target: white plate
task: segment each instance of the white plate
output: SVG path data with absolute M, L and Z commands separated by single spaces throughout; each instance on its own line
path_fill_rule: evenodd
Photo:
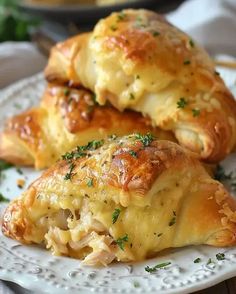
M 169 251 L 168 254 L 140 263 L 132 264 L 113 264 L 105 268 L 91 268 L 81 266 L 80 261 L 62 257 L 53 257 L 50 253 L 40 247 L 32 246 L 24 246 L 12 240 L 7 238 L 0 233 L 0 279 L 16 282 L 27 289 L 49 293 L 97 293 L 187 293 L 209 287 L 228 278 L 233 277 L 236 273 L 236 248 L 219 249 L 206 246 L 188 247 Z M 2 126 L 6 117 L 18 112 L 34 104 L 37 104 L 44 88 L 44 82 L 41 74 L 22 81 L 10 87 L 1 94 L 0 99 L 0 126 Z M 11 199 L 23 192 L 17 187 L 16 182 L 18 178 L 25 178 L 28 185 L 39 173 L 27 168 L 22 169 L 23 175 L 18 173 L 14 167 L 4 172 L 5 178 L 0 184 L 0 192 Z M 165 269 L 160 269 L 155 274 L 150 274 L 145 271 L 145 265 L 153 266 L 158 263 L 167 262 L 168 260 L 172 264 Z M 235 72 L 225 70 L 221 72 L 229 86 L 235 91 Z M 236 156 L 234 153 L 223 163 L 230 171 L 234 167 L 236 160 Z M 222 261 L 218 261 L 215 256 L 219 252 L 225 253 L 226 259 Z M 198 263 L 193 262 L 197 257 L 201 258 L 202 262 Z M 211 258 L 215 262 L 207 265 L 208 258 Z M 4 208 L 2 204 L 0 208 Z

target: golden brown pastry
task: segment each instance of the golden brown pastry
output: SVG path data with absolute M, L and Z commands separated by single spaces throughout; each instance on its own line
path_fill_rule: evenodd
M 187 35 L 167 22 L 163 17 L 153 12 L 145 10 L 125 10 L 119 13 L 114 13 L 110 16 L 98 22 L 93 32 L 78 36 L 54 47 L 45 72 L 47 80 L 56 82 L 70 81 L 75 84 L 81 84 L 96 93 L 98 103 L 103 104 L 108 100 L 119 110 L 132 109 L 150 117 L 155 125 L 166 130 L 173 130 L 180 144 L 200 154 L 202 159 L 208 162 L 216 162 L 224 158 L 234 148 L 236 140 L 236 102 L 215 69 L 214 64 L 205 51 Z
M 215 246 L 231 246 L 236 244 L 236 201 L 230 196 L 221 183 L 211 178 L 193 154 L 175 143 L 168 141 L 156 140 L 149 134 L 145 135 L 135 134 L 120 138 L 112 138 L 105 142 L 101 141 L 95 141 L 64 155 L 64 159 L 48 170 L 23 193 L 21 197 L 11 202 L 4 215 L 2 229 L 4 234 L 23 243 L 43 243 L 57 255 L 64 255 L 82 259 L 88 265 L 108 264 L 114 260 L 125 262 L 141 260 L 155 255 L 160 251 L 167 248 L 204 244 Z
M 87 91 L 82 89 L 78 90 L 61 86 L 49 85 L 45 92 L 40 106 L 9 119 L 4 130 L 0 135 L 0 158 L 17 165 L 23 165 L 34 166 L 38 169 L 49 167 L 59 159 L 62 154 L 74 148 L 78 145 L 83 145 L 90 141 L 95 139 L 99 140 L 113 134 L 121 135 L 133 133 L 137 131 L 143 133 L 149 131 L 155 134 L 160 138 L 164 139 L 175 140 L 172 134 L 152 127 L 149 119 L 145 119 L 139 114 L 132 111 L 126 111 L 121 113 L 111 106 L 100 106 L 94 102 L 94 95 Z

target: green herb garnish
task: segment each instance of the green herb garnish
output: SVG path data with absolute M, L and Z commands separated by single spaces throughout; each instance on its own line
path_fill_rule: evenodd
M 129 99 L 132 100 L 136 99 L 135 98 L 135 97 L 133 93 L 130 93 Z
M 93 187 L 93 179 L 89 178 L 91 179 L 88 179 L 87 184 L 88 187 Z
M 223 253 L 220 253 L 216 254 L 217 261 L 218 260 L 225 260 L 225 254 Z
M 177 103 L 177 108 L 185 108 L 185 107 L 188 103 L 184 97 L 181 97 Z
M 134 280 L 133 284 L 135 288 L 141 287 L 140 286 L 139 282 L 135 281 Z
M 115 224 L 121 212 L 121 210 L 117 208 L 116 208 L 113 213 L 112 216 L 112 224 Z
M 151 34 L 155 37 L 160 35 L 160 33 L 159 32 L 155 31 Z
M 206 265 L 208 265 L 214 263 L 214 260 L 213 262 L 211 258 L 209 258 Z
M 200 110 L 198 109 L 192 109 L 193 118 L 194 117 L 196 117 L 200 115 Z
M 201 261 L 201 259 L 200 258 L 196 258 L 194 261 L 194 263 L 200 263 Z
M 4 197 L 2 193 L 0 193 L 0 202 L 9 202 L 10 200 Z
M 70 92 L 71 91 L 67 88 L 65 89 L 64 90 L 64 94 L 65 96 L 69 96 Z
M 118 238 L 115 242 L 116 242 L 116 243 L 123 252 L 124 250 L 124 243 L 127 242 L 128 242 L 128 235 L 127 234 L 123 237 Z
M 124 12 L 120 12 L 117 16 L 117 21 L 123 21 L 126 17 L 127 16 Z
M 23 171 L 19 168 L 16 168 L 17 173 L 21 175 L 23 175 Z
M 155 265 L 157 266 L 151 267 L 147 266 L 146 268 L 145 266 L 145 271 L 149 272 L 150 273 L 156 272 L 158 269 L 165 268 L 165 267 L 170 265 L 172 263 L 170 262 L 164 262 L 166 263 L 162 263 Z
M 68 152 L 63 155 L 62 154 L 62 159 L 67 161 L 69 162 L 73 159 L 78 159 L 86 156 L 87 155 L 86 151 L 96 150 L 104 144 L 104 140 L 94 140 L 83 146 L 77 146 L 76 150 L 72 151 L 73 152 Z
M 137 134 L 136 133 L 135 138 L 138 140 L 146 147 L 150 145 L 154 139 L 154 136 L 150 133 L 145 134 L 147 135 Z
M 111 25 L 110 28 L 112 31 L 116 31 L 117 30 L 117 26 L 115 25 Z
M 136 152 L 132 150 L 130 150 L 129 153 L 132 157 L 137 158 L 137 152 Z
M 71 163 L 69 167 L 69 172 L 65 175 L 64 180 L 71 180 L 72 178 L 75 174 L 74 172 L 73 174 L 73 171 L 76 165 L 73 163 Z
M 169 226 L 173 226 L 176 222 L 176 213 L 177 212 L 173 211 L 173 216 L 169 223 Z
M 191 61 L 190 60 L 186 60 L 182 63 L 185 65 L 187 65 L 191 64 Z
M 193 48 L 195 45 L 194 41 L 191 39 L 189 41 L 190 46 Z

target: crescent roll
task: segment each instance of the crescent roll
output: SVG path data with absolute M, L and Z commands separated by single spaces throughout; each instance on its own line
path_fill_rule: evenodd
M 163 249 L 191 245 L 207 244 L 213 246 L 229 246 L 236 245 L 236 202 L 219 182 L 211 178 L 196 158 L 195 154 L 170 141 L 156 140 L 149 134 L 143 135 L 135 134 L 119 138 L 112 138 L 106 141 L 93 141 L 72 151 L 65 154 L 62 160 L 48 170 L 37 180 L 18 198 L 10 203 L 3 216 L 2 230 L 5 235 L 26 244 L 36 243 L 43 244 L 55 254 L 69 256 L 84 260 L 85 264 L 93 266 L 99 264 L 106 265 L 115 260 L 124 262 L 141 260 L 155 255 Z
M 180 144 L 197 153 L 207 162 L 217 162 L 223 159 L 235 147 L 236 137 L 236 103 L 232 95 L 215 69 L 214 64 L 206 52 L 187 35 L 169 23 L 161 16 L 153 12 L 145 10 L 124 10 L 99 21 L 92 33 L 83 34 L 55 46 L 52 50 L 48 65 L 45 72 L 47 80 L 60 82 L 69 81 L 75 84 L 80 84 L 96 93 L 98 103 L 103 104 L 108 100 L 119 110 L 132 109 L 150 117 L 155 125 L 165 130 L 170 130 L 174 132 Z
M 173 135 L 169 132 L 162 131 L 157 128 L 153 128 L 149 119 L 143 118 L 141 114 L 136 113 L 132 111 L 126 111 L 121 113 L 111 106 L 100 106 L 95 103 L 93 95 L 89 92 L 82 89 L 78 90 L 60 86 L 53 85 L 49 85 L 45 92 L 40 106 L 9 119 L 3 131 L 0 135 L 0 158 L 17 165 L 35 166 L 38 169 L 49 167 L 59 159 L 62 154 L 74 148 L 78 145 L 86 144 L 87 142 L 95 139 L 99 140 L 113 134 L 121 135 L 130 134 L 137 131 L 144 133 L 149 131 L 155 134 L 160 138 L 164 139 L 175 140 Z

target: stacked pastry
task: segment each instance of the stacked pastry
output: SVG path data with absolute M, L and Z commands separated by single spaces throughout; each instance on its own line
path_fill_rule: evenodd
M 91 33 L 83 34 L 59 44 L 53 48 L 45 74 L 49 84 L 40 106 L 9 120 L 0 138 L 0 157 L 17 164 L 33 165 L 37 168 L 47 167 L 61 157 L 60 161 L 51 167 L 18 198 L 11 203 L 5 212 L 2 229 L 4 234 L 25 243 L 43 243 L 56 254 L 70 256 L 81 259 L 88 265 L 108 264 L 114 260 L 123 261 L 133 261 L 145 259 L 166 248 L 190 245 L 208 244 L 214 246 L 230 246 L 236 244 L 236 202 L 221 184 L 210 177 L 200 161 L 208 163 L 217 163 L 234 150 L 236 142 L 236 102 L 220 77 L 207 53 L 187 35 L 171 25 L 161 16 L 147 10 L 126 10 L 119 13 L 115 13 L 99 22 Z

